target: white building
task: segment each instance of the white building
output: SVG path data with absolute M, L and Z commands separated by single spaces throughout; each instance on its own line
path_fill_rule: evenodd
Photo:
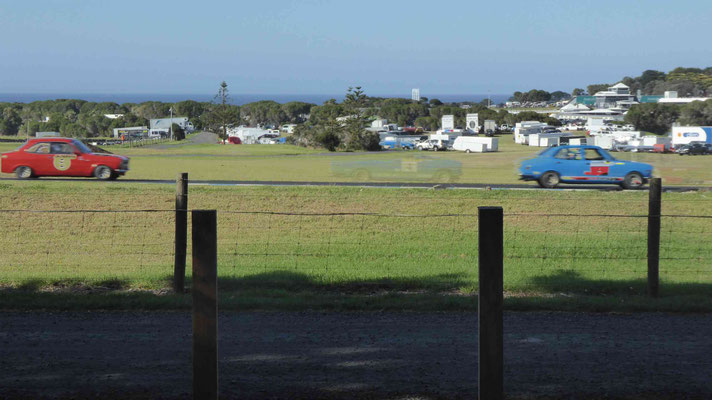
M 254 128 L 241 126 L 237 127 L 228 128 L 227 132 L 229 137 L 238 137 L 243 144 L 251 144 L 260 143 L 260 139 L 268 138 L 272 138 L 279 137 L 279 132 L 275 130 L 271 130 L 259 128 Z
M 622 83 L 618 83 L 610 87 L 605 91 L 601 91 L 594 94 L 596 108 L 606 109 L 622 107 L 631 102 L 636 102 L 636 97 L 630 93 L 630 88 L 626 85 Z M 629 102 L 627 103 L 623 103 L 619 104 L 619 102 Z
M 686 104 L 690 103 L 694 101 L 704 101 L 712 99 L 712 98 L 708 97 L 678 97 L 678 93 L 675 91 L 664 91 L 664 97 L 659 99 L 657 103 L 670 104 Z
M 286 133 L 289 134 L 293 134 L 295 129 L 297 125 L 295 124 L 285 124 L 280 127 L 280 129 L 281 131 Z
M 124 116 L 124 114 L 104 114 L 104 118 L 105 117 L 109 119 L 116 119 L 120 118 Z
M 177 116 L 172 118 L 168 117 L 169 118 L 151 119 L 150 122 L 150 126 L 151 130 L 159 130 L 170 129 L 171 125 L 174 123 L 180 126 L 187 133 L 193 132 L 195 129 L 193 125 L 189 120 L 188 117 L 179 117 Z
M 379 118 L 371 122 L 371 127 L 374 128 L 385 128 L 388 124 L 388 120 L 386 119 Z
M 149 136 L 149 128 L 145 126 L 136 126 L 138 127 L 133 127 L 113 128 L 113 134 L 114 138 L 121 138 L 123 135 L 125 139 L 140 137 L 144 137 L 144 138 Z
M 419 88 L 413 88 L 412 91 L 411 95 L 411 99 L 414 101 L 420 101 L 420 92 Z

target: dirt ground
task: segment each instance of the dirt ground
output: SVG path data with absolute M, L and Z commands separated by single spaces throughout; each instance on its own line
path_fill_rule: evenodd
M 402 399 L 477 398 L 477 316 L 473 313 L 221 313 L 219 321 L 220 394 L 224 398 L 257 399 L 316 399 L 367 398 Z M 635 399 L 712 399 L 712 315 L 541 313 L 506 313 L 505 318 L 505 389 L 508 398 Z M 191 314 L 184 312 L 0 312 L 0 399 L 31 398 L 152 398 L 179 399 L 191 397 Z

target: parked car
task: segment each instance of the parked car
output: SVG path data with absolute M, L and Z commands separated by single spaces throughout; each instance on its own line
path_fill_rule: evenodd
M 396 136 L 388 136 L 378 144 L 384 149 L 397 149 L 399 148 L 405 150 L 410 150 L 414 149 L 414 145 L 412 141 L 403 139 Z
M 14 173 L 20 179 L 36 178 L 42 176 L 81 176 L 88 177 L 93 176 L 102 180 L 112 180 L 128 171 L 129 158 L 124 156 L 94 152 L 86 145 L 77 139 L 54 137 L 30 139 L 14 151 L 1 154 L 1 172 L 6 173 Z
M 418 150 L 425 150 L 442 151 L 446 150 L 451 147 L 451 145 L 448 140 L 432 139 L 430 140 L 424 140 L 420 141 L 415 144 L 415 148 Z
M 701 142 L 693 142 L 686 145 L 682 145 L 675 150 L 679 155 L 697 155 L 712 154 L 712 144 L 709 144 Z
M 615 159 L 608 152 L 597 146 L 571 146 L 549 147 L 541 152 L 536 158 L 523 161 L 520 166 L 520 180 L 530 181 L 535 179 L 541 187 L 553 188 L 562 183 L 587 183 L 602 184 L 609 183 L 618 184 L 627 190 L 642 187 L 652 176 L 653 167 L 649 164 Z

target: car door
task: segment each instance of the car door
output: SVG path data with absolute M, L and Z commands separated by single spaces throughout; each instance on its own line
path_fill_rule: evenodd
M 75 161 L 77 157 L 74 147 L 65 142 L 52 142 L 51 144 L 50 151 L 52 163 L 52 167 L 47 175 L 62 176 L 72 176 L 76 175 L 76 163 Z
M 553 170 L 559 173 L 561 181 L 577 181 L 583 174 L 584 167 L 582 158 L 581 149 L 577 148 L 561 148 L 553 155 Z
M 23 159 L 20 164 L 28 166 L 33 170 L 34 174 L 40 176 L 51 175 L 53 170 L 52 163 L 52 156 L 50 153 L 50 143 L 46 142 L 39 142 L 24 151 Z
M 583 150 L 584 167 L 583 176 L 586 177 L 585 181 L 594 182 L 606 182 L 612 180 L 614 175 L 612 169 L 613 163 L 599 148 L 584 148 Z
M 91 176 L 93 172 L 93 167 L 97 162 L 96 157 L 91 153 L 83 152 L 82 149 L 77 147 L 77 143 L 75 142 L 67 145 L 72 149 L 68 149 L 76 157 L 71 160 L 71 167 L 67 172 L 73 176 Z M 86 146 L 84 146 L 86 151 Z

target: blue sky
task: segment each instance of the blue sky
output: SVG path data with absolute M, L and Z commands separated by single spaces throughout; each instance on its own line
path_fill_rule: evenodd
M 535 88 L 566 91 L 592 83 L 613 82 L 624 76 L 636 76 L 646 69 L 668 71 L 678 66 L 705 67 L 712 65 L 712 45 L 709 40 L 712 2 L 701 0 L 495 1 L 378 1 L 272 0 L 250 1 L 154 1 L 0 0 L 0 93 L 213 93 L 224 79 L 233 93 L 343 93 L 349 85 L 362 85 L 368 94 L 409 94 L 412 87 L 420 87 L 422 94 L 508 93 Z

